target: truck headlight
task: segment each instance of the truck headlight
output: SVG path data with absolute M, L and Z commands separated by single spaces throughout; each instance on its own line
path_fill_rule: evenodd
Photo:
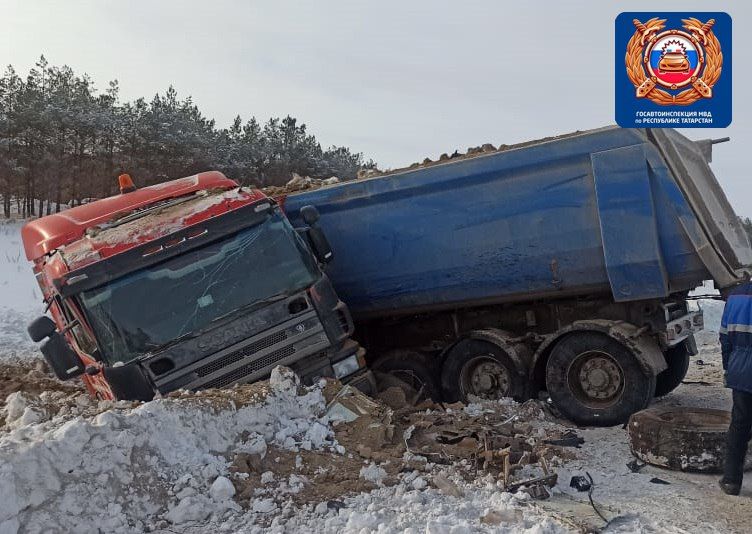
M 332 365 L 336 379 L 340 379 L 353 373 L 360 369 L 360 365 L 358 361 L 357 354 L 352 354 L 352 355 Z

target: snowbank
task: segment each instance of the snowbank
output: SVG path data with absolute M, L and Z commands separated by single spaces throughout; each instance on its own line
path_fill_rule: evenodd
M 719 330 L 724 306 L 724 301 L 710 298 L 708 299 L 701 299 L 694 301 L 690 301 L 690 309 L 695 309 L 699 308 L 703 309 L 705 330 L 709 333 L 717 335 Z M 689 292 L 689 297 L 712 296 L 720 295 L 720 292 L 716 289 L 712 280 L 704 281 L 702 285 Z
M 713 334 L 717 335 L 719 331 L 723 310 L 725 305 L 724 301 L 716 300 L 703 299 L 697 302 L 699 306 L 703 311 L 705 330 Z
M 18 532 L 22 524 L 24 532 L 46 532 L 52 524 L 65 532 L 143 532 L 161 518 L 175 524 L 205 520 L 212 515 L 239 508 L 222 477 L 228 473 L 228 454 L 240 450 L 266 451 L 266 442 L 284 448 L 308 447 L 316 449 L 334 447 L 333 435 L 327 426 L 319 422 L 325 407 L 321 389 L 315 388 L 298 391 L 297 383 L 275 369 L 268 393 L 252 386 L 219 392 L 156 400 L 133 407 L 126 403 L 116 405 L 96 404 L 83 395 L 71 399 L 66 409 L 50 418 L 43 393 L 38 402 L 17 393 L 10 396 L 5 410 L 6 426 L 11 430 L 0 438 L 0 530 L 3 534 Z M 47 398 L 54 410 L 61 405 L 60 399 Z M 244 396 L 246 404 L 238 407 Z
M 288 369 L 276 368 L 269 381 L 227 390 L 187 393 L 143 403 L 92 401 L 88 396 L 46 391 L 37 397 L 23 393 L 10 394 L 4 407 L 5 427 L 0 429 L 0 534 L 48 532 L 51 526 L 62 532 L 94 533 L 177 532 L 416 532 L 488 532 L 544 534 L 572 532 L 568 525 L 542 509 L 524 493 L 507 494 L 492 474 L 470 481 L 451 466 L 401 472 L 395 486 L 383 485 L 385 470 L 370 461 L 363 461 L 359 476 L 371 480 L 376 490 L 296 505 L 291 498 L 310 482 L 300 473 L 303 452 L 319 451 L 327 468 L 354 455 L 338 444 L 328 418 L 322 384 L 307 389 Z M 250 497 L 238 498 L 237 479 L 241 474 L 231 468 L 232 458 L 247 452 L 278 463 L 281 450 L 295 456 L 295 472 L 283 477 L 266 471 Z M 438 488 L 451 486 L 451 492 Z
M 30 321 L 44 311 L 41 292 L 23 252 L 20 231 L 23 223 L 18 221 L 0 222 L 0 341 L 0 358 L 27 356 L 35 352 L 35 346 L 28 337 L 26 327 Z
M 339 503 L 334 502 L 305 507 L 286 517 L 284 509 L 273 519 L 269 528 L 247 524 L 254 519 L 248 514 L 216 525 L 217 530 L 248 533 L 271 532 L 334 532 L 346 534 L 356 534 L 365 532 L 394 533 L 447 533 L 490 532 L 504 534 L 552 534 L 576 532 L 540 509 L 524 493 L 512 494 L 501 491 L 491 476 L 477 483 L 468 483 L 455 475 L 451 480 L 465 495 L 460 498 L 449 496 L 434 488 L 416 489 L 415 481 L 421 478 L 414 473 L 408 473 L 397 485 L 345 498 Z

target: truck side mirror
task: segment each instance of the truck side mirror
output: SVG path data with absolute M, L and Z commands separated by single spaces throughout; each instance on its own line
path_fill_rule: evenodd
M 318 211 L 314 206 L 310 205 L 306 205 L 301 208 L 300 213 L 303 220 L 308 226 L 313 226 L 320 220 L 320 215 Z
M 316 226 L 308 229 L 308 239 L 314 254 L 321 263 L 327 263 L 331 261 L 333 257 L 333 252 L 326 236 L 322 230 Z
M 41 346 L 40 349 L 44 356 L 48 364 L 59 380 L 68 380 L 78 376 L 84 373 L 85 367 L 75 351 L 70 347 L 63 335 L 57 332 L 53 332 Z
M 56 324 L 47 316 L 40 316 L 31 322 L 27 328 L 28 333 L 33 342 L 39 342 L 53 334 L 56 330 Z
M 312 250 L 314 254 L 321 263 L 328 263 L 333 257 L 333 252 L 327 238 L 323 231 L 317 224 L 320 218 L 318 210 L 313 205 L 306 205 L 301 208 L 300 213 L 303 220 L 309 227 L 305 232 Z

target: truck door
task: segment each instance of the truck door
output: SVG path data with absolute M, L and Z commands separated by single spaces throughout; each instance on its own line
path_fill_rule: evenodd
M 98 349 L 95 341 L 75 304 L 56 297 L 52 303 L 57 306 L 66 324 L 67 332 L 66 339 L 80 357 L 86 368 L 95 371 L 102 368 L 103 364 L 97 354 Z M 85 373 L 82 377 L 90 393 L 100 399 L 114 399 L 114 396 L 102 372 Z

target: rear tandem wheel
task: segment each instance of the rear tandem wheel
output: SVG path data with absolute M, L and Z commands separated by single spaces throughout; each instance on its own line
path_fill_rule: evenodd
M 498 346 L 488 341 L 475 339 L 464 339 L 450 349 L 443 364 L 441 381 L 445 399 L 450 402 L 457 401 L 467 402 L 470 395 L 490 400 L 506 397 L 521 398 L 525 390 L 525 383 L 511 358 Z
M 600 426 L 608 426 L 624 423 L 633 413 L 645 408 L 653 397 L 656 385 L 656 377 L 642 368 L 636 357 L 628 348 L 606 334 L 592 331 L 577 331 L 568 334 L 556 343 L 552 350 L 546 366 L 546 384 L 549 395 L 562 414 L 578 424 Z

